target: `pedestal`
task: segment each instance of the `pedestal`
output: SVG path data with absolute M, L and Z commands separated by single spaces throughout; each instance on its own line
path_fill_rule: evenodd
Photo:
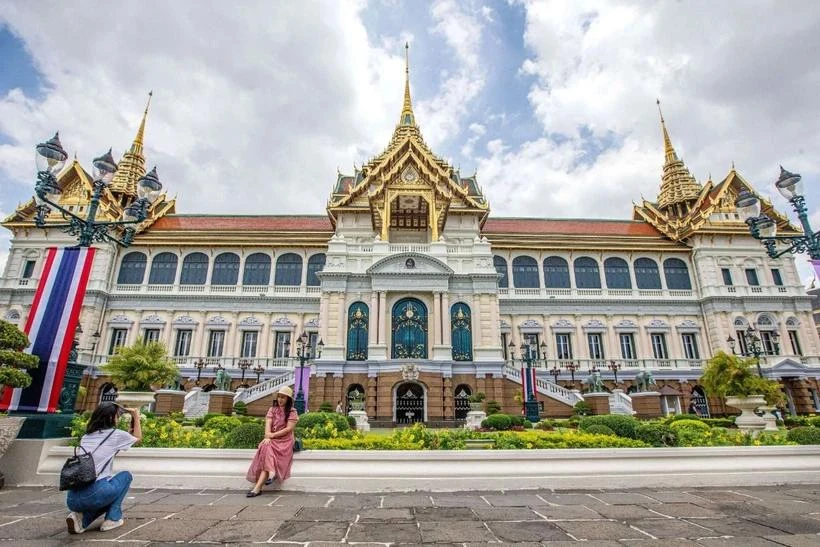
M 464 427 L 471 430 L 476 430 L 481 427 L 481 423 L 485 420 L 487 416 L 485 412 L 480 410 L 472 410 L 467 413 L 466 420 Z
M 364 432 L 370 432 L 370 425 L 368 422 L 368 417 L 365 411 L 359 410 L 351 410 L 348 415 L 352 417 L 356 420 L 356 426 L 357 430 Z
M 217 414 L 231 415 L 233 411 L 234 392 L 212 390 L 208 393 L 209 398 L 208 413 Z
M 634 414 L 636 418 L 654 418 L 662 416 L 660 400 L 661 396 L 659 392 L 639 392 L 630 394 L 632 401 Z
M 155 402 L 155 393 L 152 391 L 118 391 L 116 400 L 118 404 L 127 408 L 134 408 L 141 409 Z
M 155 409 L 154 411 L 157 416 L 166 416 L 173 412 L 182 412 L 184 404 L 186 392 L 177 390 L 163 389 L 157 391 L 155 395 Z
M 739 397 L 731 396 L 726 398 L 727 405 L 741 410 L 741 415 L 735 419 L 735 423 L 740 430 L 745 432 L 754 434 L 764 429 L 766 425 L 765 421 L 754 413 L 754 409 L 765 405 L 765 398 L 761 395 L 754 395 L 746 397 Z
M 584 399 L 590 407 L 592 415 L 603 415 L 610 414 L 609 395 L 608 393 L 600 393 L 596 392 L 594 393 L 588 393 L 584 394 Z
M 762 406 L 757 408 L 765 413 L 759 417 L 764 420 L 765 424 L 764 431 L 778 431 L 777 423 L 777 417 L 773 414 L 777 407 L 771 406 Z

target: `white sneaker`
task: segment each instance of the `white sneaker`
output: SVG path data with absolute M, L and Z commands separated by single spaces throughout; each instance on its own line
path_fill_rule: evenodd
M 109 531 L 119 527 L 124 524 L 124 519 L 120 519 L 116 521 L 112 521 L 106 519 L 100 527 L 100 531 L 103 532 Z
M 82 534 L 85 530 L 82 525 L 83 514 L 71 511 L 66 518 L 67 529 L 69 534 Z

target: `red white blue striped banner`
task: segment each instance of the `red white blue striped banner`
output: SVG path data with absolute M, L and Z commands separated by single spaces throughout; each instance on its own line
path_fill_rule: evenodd
M 529 367 L 521 367 L 522 389 L 522 401 L 527 402 L 529 393 L 532 393 L 537 400 L 536 392 L 537 393 L 535 380 L 536 376 L 535 372 L 535 368 Z
M 24 329 L 32 344 L 24 351 L 40 357 L 40 366 L 31 372 L 32 384 L 26 389 L 5 390 L 0 406 L 0 410 L 14 410 L 28 412 L 56 412 L 67 364 L 92 265 L 95 248 L 48 248 L 43 270 Z

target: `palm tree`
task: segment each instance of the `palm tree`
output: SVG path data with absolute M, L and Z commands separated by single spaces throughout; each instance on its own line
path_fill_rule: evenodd
M 139 341 L 130 346 L 119 347 L 116 354 L 110 358 L 109 362 L 101 368 L 119 388 L 125 391 L 152 391 L 152 386 L 163 386 L 171 383 L 180 375 L 177 365 L 168 357 L 166 348 L 163 343 Z

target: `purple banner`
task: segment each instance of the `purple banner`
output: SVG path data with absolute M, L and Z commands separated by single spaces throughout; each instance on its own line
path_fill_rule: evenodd
M 311 372 L 311 366 L 306 366 L 302 368 L 297 367 L 294 372 L 295 383 L 294 388 L 294 397 L 299 393 L 299 389 L 302 388 L 305 402 L 305 408 L 308 409 L 309 387 Z

